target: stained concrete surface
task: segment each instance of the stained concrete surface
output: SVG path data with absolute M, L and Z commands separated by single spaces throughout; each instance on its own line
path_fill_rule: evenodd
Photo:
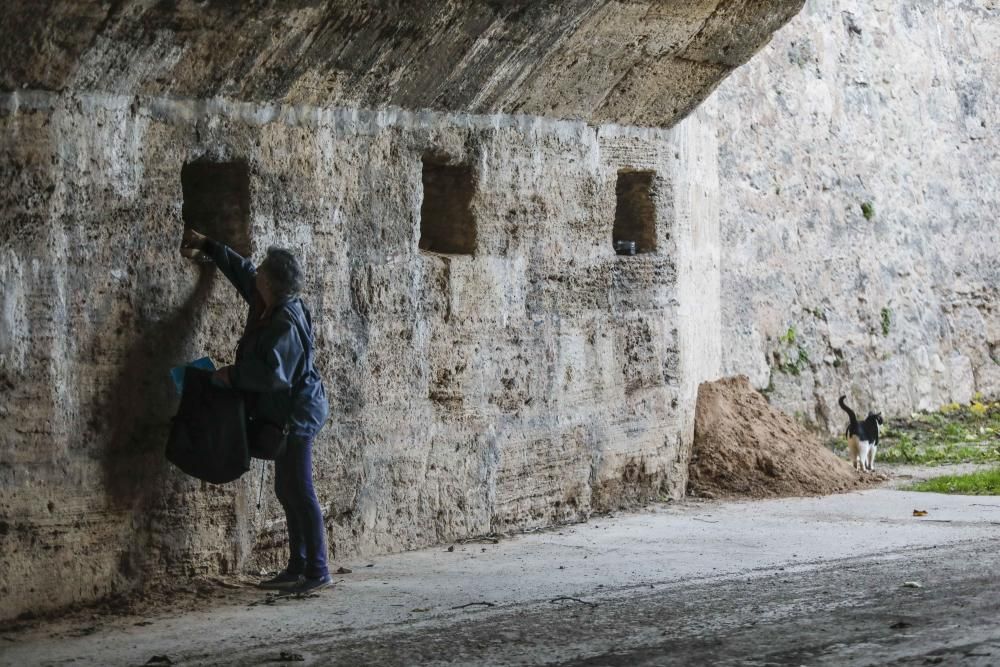
M 245 100 L 366 108 L 391 106 L 409 109 L 519 113 L 647 126 L 671 126 L 685 116 L 734 68 L 747 61 L 802 5 L 802 0 L 627 0 L 586 0 L 497 2 L 493 0 L 404 2 L 325 0 L 267 0 L 260 2 L 149 2 L 145 0 L 10 0 L 0 5 L 0 26 L 7 39 L 0 40 L 0 89 L 88 90 L 127 95 L 170 95 L 206 99 L 219 95 Z
M 380 558 L 372 562 L 344 563 L 354 571 L 337 577 L 336 587 L 314 598 L 260 604 L 265 595 L 248 588 L 234 597 L 234 604 L 177 616 L 148 617 L 149 625 L 137 626 L 135 618 L 116 620 L 81 638 L 64 628 L 52 638 L 43 630 L 4 639 L 0 664 L 142 664 L 155 655 L 167 655 L 175 664 L 261 664 L 278 658 L 281 651 L 302 655 L 306 664 L 696 664 L 881 664 L 894 660 L 960 655 L 965 664 L 988 664 L 989 655 L 1000 661 L 997 629 L 1000 498 L 962 497 L 878 489 L 836 496 L 729 503 L 688 501 L 657 506 L 649 512 L 611 517 L 489 543 L 471 542 Z M 926 517 L 913 517 L 914 508 L 928 511 Z M 921 588 L 904 587 L 906 581 L 919 581 Z

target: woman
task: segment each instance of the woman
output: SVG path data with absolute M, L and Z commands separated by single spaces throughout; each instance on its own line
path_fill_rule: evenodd
M 290 556 L 286 568 L 275 577 L 258 584 L 263 588 L 302 593 L 328 586 L 332 582 L 327 565 L 323 516 L 313 487 L 311 456 L 312 441 L 327 418 L 328 406 L 322 381 L 314 366 L 313 334 L 309 312 L 298 297 L 304 279 L 299 264 L 289 251 L 273 247 L 268 249 L 266 258 L 258 268 L 227 246 L 189 229 L 184 234 L 181 252 L 187 258 L 210 257 L 249 304 L 249 313 L 243 334 L 237 347 L 235 364 L 217 370 L 212 381 L 244 392 L 249 415 L 279 427 L 287 426 L 289 434 L 285 453 L 275 461 L 275 493 L 285 512 L 289 537 Z

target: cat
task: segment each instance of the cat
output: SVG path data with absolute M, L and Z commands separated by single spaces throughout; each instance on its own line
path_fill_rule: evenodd
M 883 420 L 881 413 L 870 412 L 864 422 L 859 422 L 854 412 L 845 403 L 846 396 L 840 396 L 838 402 L 840 406 L 848 415 L 850 420 L 846 430 L 849 457 L 855 470 L 873 472 L 879 438 L 879 433 Z

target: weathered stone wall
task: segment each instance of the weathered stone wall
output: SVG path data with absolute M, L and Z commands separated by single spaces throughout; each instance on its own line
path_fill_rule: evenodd
M 318 336 L 318 360 L 333 400 L 333 418 L 316 443 L 316 476 L 335 556 L 391 551 L 474 534 L 540 526 L 684 490 L 697 384 L 719 374 L 720 340 L 717 145 L 713 127 L 687 114 L 801 7 L 803 0 L 639 0 L 367 2 L 276 0 L 257 2 L 13 0 L 0 4 L 0 482 L 0 617 L 94 599 L 173 574 L 228 572 L 278 558 L 284 531 L 272 497 L 255 512 L 256 475 L 223 489 L 194 483 L 166 465 L 161 450 L 174 404 L 166 374 L 170 366 L 204 353 L 228 361 L 244 315 L 237 297 L 212 271 L 181 261 L 182 168 L 193 160 L 235 161 L 250 180 L 220 189 L 249 192 L 247 229 L 236 235 L 258 255 L 272 242 L 298 250 L 305 262 Z M 446 257 L 420 251 L 424 159 L 465 164 L 442 178 L 467 183 L 470 197 L 427 209 L 471 214 L 478 221 L 473 255 Z M 611 249 L 618 170 L 652 171 L 654 253 L 623 259 Z
M 1000 225 L 1000 5 L 992 1 L 808 1 L 804 10 L 775 36 L 770 45 L 720 86 L 710 101 L 719 130 L 720 154 L 724 370 L 748 374 L 759 388 L 769 388 L 773 403 L 835 433 L 845 419 L 835 400 L 845 392 L 860 411 L 879 407 L 892 416 L 972 398 L 975 391 L 1000 395 Z M 867 219 L 861 206 L 871 203 Z
M 93 90 L 120 95 L 175 96 L 199 100 L 219 96 L 253 102 L 357 108 L 393 107 L 479 113 L 517 113 L 631 125 L 669 127 L 690 113 L 732 69 L 746 62 L 802 6 L 803 0 L 429 0 L 260 0 L 253 2 L 174 0 L 165 3 L 141 0 L 7 0 L 0 4 L 0 25 L 6 38 L 0 41 L 0 89 Z
M 166 575 L 228 572 L 281 556 L 281 512 L 270 493 L 257 512 L 258 468 L 233 485 L 217 487 L 193 481 L 168 465 L 161 454 L 174 404 L 167 373 L 171 366 L 204 353 L 230 362 L 245 308 L 221 276 L 181 259 L 182 166 L 192 160 L 245 160 L 250 174 L 250 238 L 255 255 L 274 242 L 299 252 L 309 276 L 307 295 L 316 322 L 318 359 L 332 401 L 332 417 L 315 444 L 316 480 L 335 558 L 398 550 L 465 536 L 545 525 L 684 491 L 697 383 L 716 375 L 719 367 L 718 223 L 715 131 L 695 115 L 671 130 L 644 130 L 524 117 L 375 111 L 27 90 L 0 95 L 0 208 L 0 279 L 0 617 L 98 598 Z M 422 158 L 429 155 L 472 166 L 476 183 L 470 206 L 478 224 L 475 255 L 441 256 L 419 251 Z M 611 240 L 618 169 L 652 170 L 657 252 L 630 257 L 615 256 Z

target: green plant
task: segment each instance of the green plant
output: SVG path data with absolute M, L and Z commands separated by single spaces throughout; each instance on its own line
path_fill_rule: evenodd
M 993 469 L 960 475 L 947 475 L 934 478 L 913 484 L 910 489 L 916 491 L 969 495 L 1000 495 L 1000 468 Z
M 883 335 L 887 337 L 889 335 L 892 319 L 892 311 L 887 307 L 883 307 L 881 310 L 881 328 Z
M 875 217 L 875 212 L 873 203 L 869 201 L 864 201 L 866 202 L 861 203 L 861 209 L 863 216 L 866 220 L 870 221 Z
M 789 375 L 798 376 L 811 362 L 807 352 L 802 346 L 798 346 L 795 351 L 795 357 L 789 360 L 785 360 L 782 356 L 782 361 L 778 367 L 779 371 Z
M 797 376 L 812 362 L 805 348 L 800 342 L 800 337 L 795 325 L 791 325 L 784 334 L 778 337 L 778 341 L 784 346 L 784 350 L 777 350 L 773 353 L 777 371 L 790 375 Z
M 878 455 L 879 460 L 888 463 L 908 463 L 930 465 L 967 462 L 980 463 L 991 463 L 1000 462 L 1000 403 L 982 400 L 967 406 L 952 403 L 944 406 L 939 412 L 915 414 L 908 418 L 894 421 L 883 429 Z
M 797 351 L 797 361 L 801 364 L 808 365 L 811 361 L 806 350 L 800 346 Z

